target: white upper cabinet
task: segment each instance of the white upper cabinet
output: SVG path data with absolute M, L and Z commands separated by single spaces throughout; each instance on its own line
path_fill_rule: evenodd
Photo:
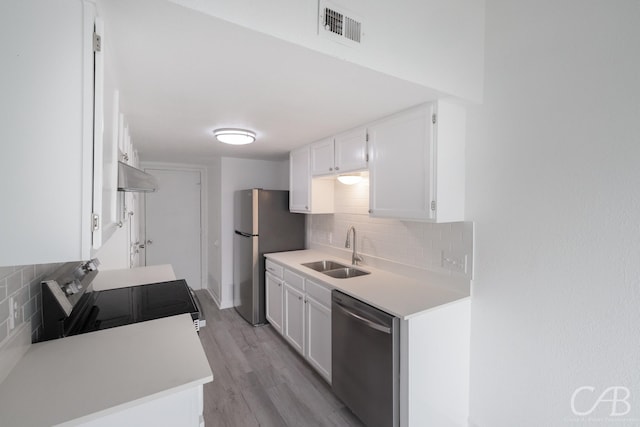
M 314 176 L 329 175 L 333 175 L 367 168 L 367 135 L 366 128 L 359 128 L 344 133 L 337 136 L 319 141 L 310 145 L 311 155 L 311 174 Z
M 335 172 L 342 173 L 366 169 L 368 167 L 367 144 L 367 130 L 363 127 L 336 136 L 334 140 L 335 154 Z
M 290 211 L 301 213 L 334 213 L 334 183 L 333 179 L 312 179 L 311 172 L 311 146 L 305 146 L 290 152 Z
M 371 216 L 439 222 L 464 221 L 465 161 L 465 109 L 453 102 L 441 100 L 436 102 L 423 105 L 376 122 L 369 127 L 370 212 Z
M 310 212 L 311 204 L 310 154 L 309 147 L 306 146 L 290 152 L 290 212 Z
M 94 240 L 94 231 L 100 232 L 102 204 L 102 187 L 104 168 L 100 169 L 103 154 L 102 135 L 104 123 L 102 115 L 102 52 L 94 41 L 94 30 L 100 35 L 101 29 L 93 2 L 77 0 L 62 0 L 54 2 L 25 0 L 0 3 L 0 55 L 2 59 L 3 77 L 0 81 L 3 110 L 0 129 L 0 168 L 5 179 L 0 181 L 3 207 L 0 212 L 0 266 L 70 261 L 90 258 L 101 239 Z M 94 151 L 94 136 L 98 147 Z M 42 40 L 42 35 L 46 35 L 46 44 Z M 96 117 L 94 130 L 94 105 Z
M 334 174 L 335 161 L 334 160 L 334 142 L 333 138 L 328 138 L 310 145 L 311 163 L 311 174 L 314 176 Z

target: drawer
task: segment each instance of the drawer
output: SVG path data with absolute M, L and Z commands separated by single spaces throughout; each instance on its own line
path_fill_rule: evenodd
M 284 281 L 291 286 L 300 290 L 304 292 L 304 278 L 298 274 L 288 269 L 284 269 Z
M 315 300 L 329 308 L 331 307 L 331 291 L 329 288 L 319 284 L 307 279 L 305 284 L 306 290 L 307 295 L 311 297 Z
M 284 270 L 282 266 L 273 262 L 268 259 L 267 258 L 265 265 L 265 269 L 272 274 L 277 277 L 281 279 L 283 278 L 283 270 Z

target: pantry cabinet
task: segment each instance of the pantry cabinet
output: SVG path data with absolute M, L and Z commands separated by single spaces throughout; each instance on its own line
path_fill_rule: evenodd
M 3 206 L 0 212 L 0 265 L 34 264 L 89 259 L 102 242 L 103 183 L 106 168 L 114 167 L 112 163 L 104 163 L 105 144 L 111 144 L 113 140 L 103 141 L 104 122 L 103 111 L 103 36 L 95 5 L 91 1 L 61 0 L 54 2 L 26 0 L 0 3 L 0 55 L 4 74 L 0 84 L 5 109 L 0 128 L 0 169 L 7 178 L 0 182 Z M 46 43 L 37 35 L 46 35 Z
M 386 118 L 369 126 L 370 216 L 438 222 L 464 221 L 465 169 L 465 109 L 452 101 L 440 100 Z

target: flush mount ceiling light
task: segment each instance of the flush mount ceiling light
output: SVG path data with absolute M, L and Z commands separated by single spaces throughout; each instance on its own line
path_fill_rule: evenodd
M 255 141 L 256 137 L 255 133 L 251 131 L 243 129 L 233 128 L 223 128 L 212 131 L 217 140 L 223 143 L 234 145 L 243 145 L 252 143 Z
M 352 173 L 348 174 L 342 174 L 337 177 L 338 181 L 344 184 L 348 185 L 352 185 L 361 182 L 363 179 L 360 173 Z

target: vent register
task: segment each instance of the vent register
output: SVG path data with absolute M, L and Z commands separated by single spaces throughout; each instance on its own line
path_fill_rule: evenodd
M 319 5 L 319 34 L 333 39 L 339 42 L 350 44 L 360 44 L 362 37 L 362 24 L 361 20 L 351 15 L 329 3 L 321 1 Z

